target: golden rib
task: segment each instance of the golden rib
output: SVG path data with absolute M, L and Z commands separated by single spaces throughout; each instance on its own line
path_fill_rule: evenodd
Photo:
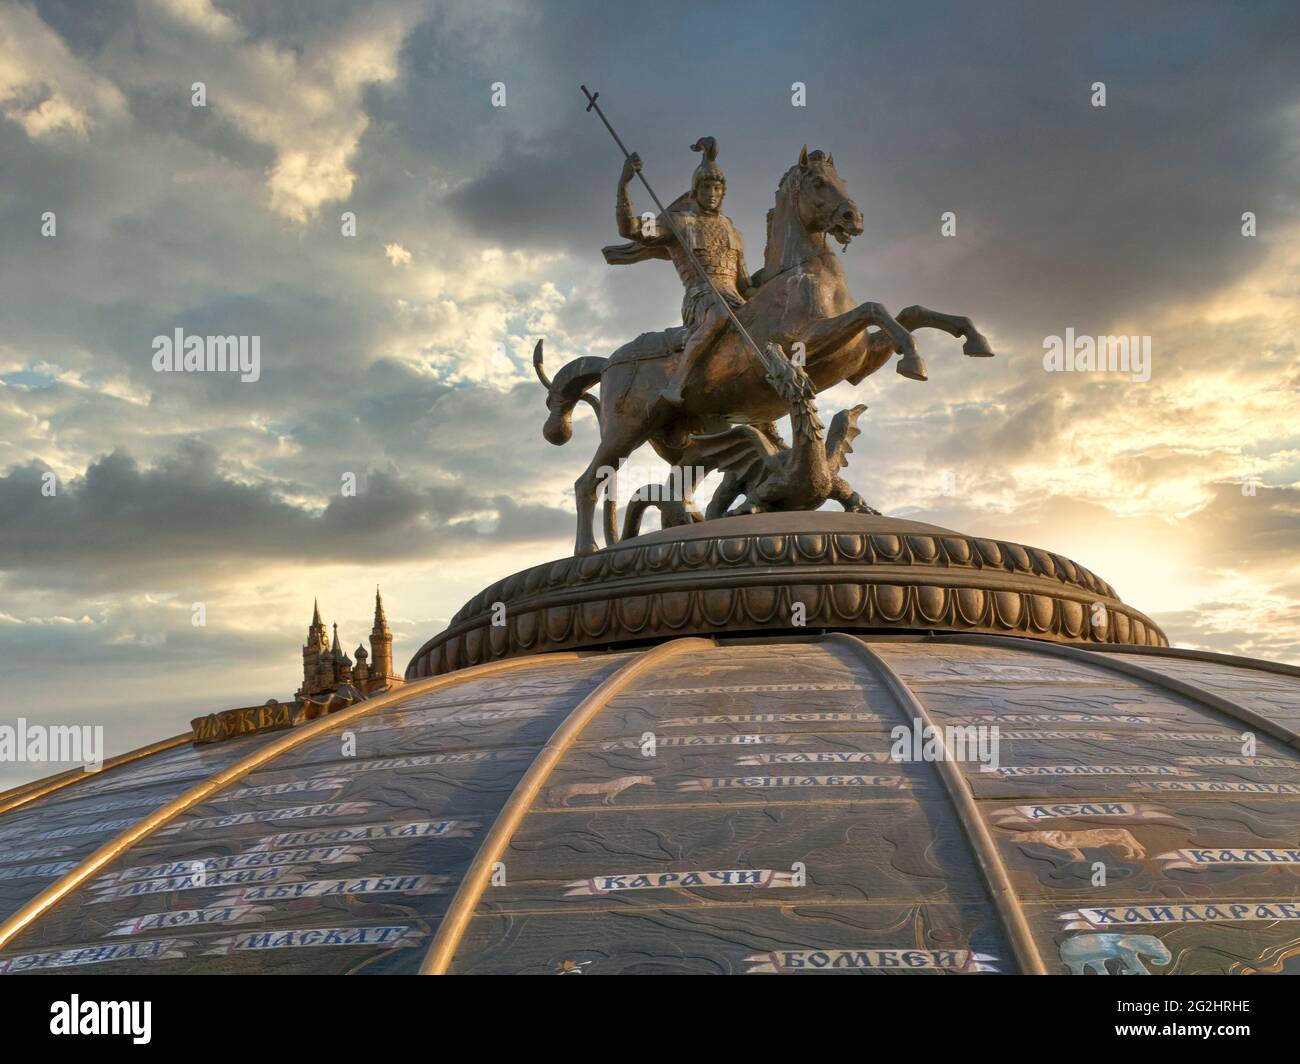
M 646 650 L 613 673 L 575 707 L 557 729 L 517 784 L 493 823 L 458 888 L 419 969 L 421 975 L 441 975 L 447 972 L 455 952 L 489 883 L 493 867 L 500 859 L 550 774 L 589 722 L 616 696 L 645 671 L 678 654 L 715 645 L 711 639 L 683 637 Z
M 1300 733 L 1234 701 L 1176 678 L 1128 661 L 1104 657 L 1097 652 L 1063 644 L 1036 640 L 1027 644 L 1020 638 L 975 634 L 935 636 L 937 641 L 1046 653 L 1072 661 L 1084 663 L 1141 680 L 1199 702 L 1220 713 L 1260 731 L 1294 749 L 1300 750 Z
M 1100 643 L 1073 644 L 1090 652 L 1145 655 L 1203 662 L 1273 673 L 1293 677 L 1300 677 L 1300 667 L 1270 660 L 1250 658 L 1238 655 L 1173 647 L 1165 647 L 1134 644 Z
M 16 795 L 32 790 L 45 782 L 71 774 L 67 772 L 63 772 L 31 781 L 0 791 L 0 802 Z
M 453 687 L 472 680 L 522 667 L 578 660 L 576 652 L 549 654 L 501 660 L 406 684 L 393 691 L 361 702 L 293 729 L 193 787 L 110 840 L 14 913 L 0 927 L 0 949 L 38 917 L 109 862 L 139 841 L 155 832 L 184 811 L 279 756 L 332 729 L 417 694 Z
M 1047 970 L 1027 921 L 1019 898 L 1012 886 L 1008 870 L 977 806 L 969 782 L 956 763 L 948 759 L 942 730 L 936 727 L 929 713 L 891 666 L 862 639 L 842 633 L 831 633 L 826 636 L 826 643 L 842 646 L 858 654 L 880 677 L 901 706 L 933 730 L 941 745 L 942 755 L 935 767 L 956 810 L 958 819 L 971 846 L 1021 973 L 1045 975 Z
M 98 779 L 105 772 L 131 762 L 189 743 L 192 738 L 192 731 L 183 733 L 122 754 L 104 761 L 100 769 L 94 772 L 75 769 L 55 775 L 0 793 L 0 816 L 32 801 L 62 789 L 84 779 Z

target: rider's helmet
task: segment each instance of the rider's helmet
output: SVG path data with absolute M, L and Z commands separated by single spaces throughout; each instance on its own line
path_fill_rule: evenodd
M 700 182 L 707 178 L 716 180 L 720 182 L 725 193 L 726 183 L 725 175 L 716 161 L 718 150 L 718 145 L 716 139 L 712 137 L 702 137 L 691 145 L 691 150 L 703 153 L 703 157 L 693 174 L 691 187 L 692 195 L 696 194 Z

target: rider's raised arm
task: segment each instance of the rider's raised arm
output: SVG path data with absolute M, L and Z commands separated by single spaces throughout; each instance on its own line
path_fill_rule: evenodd
M 640 221 L 633 209 L 630 193 L 626 180 L 621 180 L 618 189 L 616 203 L 616 221 L 619 234 L 626 239 L 634 240 L 640 237 Z
M 619 234 L 626 239 L 635 240 L 648 245 L 667 245 L 674 241 L 671 229 L 662 214 L 641 216 L 634 212 L 628 190 L 624 187 L 620 187 L 616 213 Z
M 673 239 L 671 229 L 664 220 L 662 215 L 641 217 L 635 213 L 631 199 L 629 185 L 635 173 L 639 171 L 640 161 L 634 153 L 627 161 L 620 176 L 616 202 L 616 220 L 619 234 L 625 239 L 638 240 L 643 243 L 661 245 L 671 243 Z

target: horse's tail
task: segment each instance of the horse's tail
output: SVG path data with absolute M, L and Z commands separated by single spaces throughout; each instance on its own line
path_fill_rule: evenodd
M 543 341 L 539 339 L 535 347 L 533 361 L 535 371 L 540 381 L 548 390 L 547 405 L 550 412 L 543 428 L 544 439 L 555 445 L 563 445 L 572 437 L 572 410 L 580 400 L 588 402 L 599 417 L 600 413 L 599 401 L 586 390 L 598 382 L 609 359 L 603 357 L 587 356 L 572 360 L 558 371 L 553 380 L 548 378 L 543 369 Z

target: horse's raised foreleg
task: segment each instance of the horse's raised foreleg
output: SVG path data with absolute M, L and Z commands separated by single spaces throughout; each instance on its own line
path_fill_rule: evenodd
M 899 312 L 896 320 L 910 331 L 920 328 L 934 328 L 964 339 L 963 353 L 973 357 L 992 357 L 994 353 L 987 339 L 976 328 L 968 317 L 937 312 L 915 304 Z M 888 335 L 882 331 L 868 336 L 868 362 L 871 372 L 880 365 L 897 349 Z
M 925 372 L 909 330 L 897 320 L 879 303 L 869 302 L 838 316 L 821 319 L 810 326 L 795 339 L 804 344 L 806 357 L 810 361 L 827 352 L 836 350 L 870 327 L 878 327 L 881 331 L 878 335 L 888 338 L 892 349 L 903 354 L 897 372 L 914 379 L 925 380 Z
M 934 311 L 918 305 L 906 307 L 896 317 L 898 322 L 910 331 L 925 327 L 939 329 L 954 337 L 964 338 L 963 353 L 973 357 L 992 357 L 994 353 L 987 339 L 975 327 L 970 318 Z

